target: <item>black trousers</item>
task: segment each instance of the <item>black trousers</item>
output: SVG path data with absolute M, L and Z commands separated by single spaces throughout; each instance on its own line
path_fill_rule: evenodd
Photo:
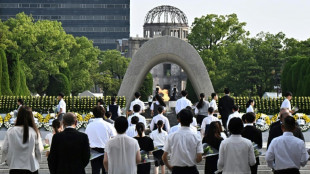
M 179 167 L 175 166 L 174 168 L 173 166 L 172 173 L 173 174 L 199 174 L 199 173 L 196 166 L 188 167 Z
M 91 159 L 92 174 L 100 174 L 100 170 L 102 170 L 102 174 L 106 174 L 103 164 L 103 162 L 104 156 L 99 156 L 101 157 L 96 158 L 92 160 Z M 92 148 L 92 150 L 94 150 L 100 153 L 104 153 L 104 149 L 102 148 Z
M 38 171 L 32 172 L 28 170 L 14 169 L 13 169 L 9 171 L 9 174 L 38 174 Z
M 274 174 L 300 174 L 299 169 L 294 168 L 290 168 L 290 169 L 276 170 L 275 169 Z

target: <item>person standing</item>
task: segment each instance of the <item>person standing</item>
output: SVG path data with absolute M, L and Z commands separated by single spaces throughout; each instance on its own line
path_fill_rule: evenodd
M 268 166 L 274 170 L 274 174 L 300 174 L 299 170 L 301 166 L 305 166 L 308 162 L 309 156 L 306 150 L 304 141 L 301 140 L 293 135 L 293 133 L 296 128 L 295 119 L 292 117 L 286 117 L 281 127 L 283 131 L 283 135 L 274 139 L 271 143 L 266 153 L 266 161 Z
M 22 106 L 23 106 L 24 102 L 20 97 L 17 101 L 17 103 L 18 107 L 17 110 L 14 111 L 14 117 L 17 117 L 18 112 Z
M 133 115 L 129 116 L 128 119 L 128 124 L 129 126 L 133 125 L 131 123 L 132 116 L 133 117 L 135 116 L 139 118 L 139 122 L 144 123 L 142 124 L 147 125 L 146 122 L 146 120 L 144 116 L 140 115 L 141 108 L 140 105 L 137 104 L 133 106 L 133 111 L 134 111 Z
M 177 115 L 180 111 L 188 106 L 192 107 L 190 106 L 192 106 L 192 102 L 186 98 L 188 94 L 186 90 L 182 90 L 184 91 L 181 91 L 182 98 L 181 98 L 176 101 L 176 105 L 175 110 Z
M 156 174 L 158 174 L 159 166 L 161 166 L 161 168 L 162 174 L 165 174 L 165 168 L 164 164 L 162 160 L 162 156 L 164 152 L 163 151 L 161 148 L 163 147 L 168 135 L 166 131 L 163 130 L 164 125 L 162 120 L 159 120 L 157 123 L 157 129 L 151 132 L 150 137 L 153 141 L 154 143 L 154 147 L 155 147 L 159 150 L 153 151 L 153 154 L 155 162 L 154 161 L 155 165 L 154 172 Z
M 52 127 L 53 129 L 52 133 L 48 133 L 45 138 L 45 143 L 47 146 L 48 144 L 50 148 L 51 147 L 52 141 L 53 136 L 57 133 L 62 132 L 62 127 L 60 121 L 58 119 L 54 119 L 52 123 Z M 46 154 L 46 156 L 48 156 L 50 152 L 51 151 L 47 151 Z
M 150 127 L 151 131 L 155 130 L 156 128 L 157 130 L 157 122 L 160 120 L 162 120 L 164 125 L 164 130 L 169 132 L 170 128 L 170 124 L 168 118 L 163 115 L 163 110 L 165 109 L 161 106 L 160 106 L 156 109 L 158 109 L 158 115 L 157 115 L 154 117 L 153 118 L 151 122 Z
M 254 108 L 255 103 L 253 99 L 250 99 L 246 104 L 246 109 L 247 107 L 246 112 L 246 113 L 253 112 L 251 113 L 255 113 Z
M 213 148 L 217 150 L 219 150 L 221 142 L 224 140 L 222 136 L 221 138 L 221 125 L 219 121 L 216 121 L 211 123 L 206 135 L 203 139 L 202 143 L 206 143 Z M 217 162 L 219 157 L 218 155 L 214 155 L 212 156 L 206 157 L 205 162 L 205 174 L 214 174 L 217 170 Z
M 151 94 L 150 96 L 149 94 L 148 101 L 149 106 L 150 108 L 153 102 L 153 95 Z
M 151 116 L 155 116 L 158 115 L 158 107 L 161 106 L 163 107 L 163 113 L 165 110 L 166 105 L 165 103 L 160 95 L 155 95 L 155 102 L 151 104 L 150 111 L 151 109 Z
M 242 136 L 243 137 L 247 139 L 252 141 L 253 143 L 257 144 L 258 148 L 262 148 L 263 142 L 262 136 L 262 132 L 254 126 L 254 124 L 256 117 L 254 113 L 253 112 L 249 112 L 249 113 L 244 114 L 245 121 L 244 128 L 241 134 Z M 258 165 L 260 165 L 259 157 L 256 157 L 256 164 L 253 166 L 251 166 L 251 174 L 257 174 Z
M 232 111 L 234 104 L 234 100 L 231 96 L 230 98 L 230 92 L 228 88 L 225 88 L 224 92 L 225 94 L 226 95 L 221 98 L 220 97 L 218 109 L 221 116 L 222 123 L 226 130 L 227 130 L 227 125 L 228 125 L 227 123 L 228 117 L 232 112 Z
M 136 128 L 138 135 L 134 137 L 138 142 L 140 147 L 140 151 L 144 151 L 148 154 L 147 155 L 149 159 L 149 153 L 154 150 L 154 146 L 153 141 L 150 137 L 145 136 L 145 127 L 143 123 L 138 123 L 136 126 Z M 137 174 L 150 174 L 151 167 L 151 163 L 149 162 L 146 163 L 138 164 L 137 169 Z
M 97 102 L 97 106 L 100 106 L 104 108 L 105 102 L 104 103 L 103 99 L 99 99 Z
M 203 119 L 201 126 L 201 134 L 203 138 L 205 135 L 205 134 L 209 128 L 209 127 L 212 122 L 219 121 L 219 119 L 217 117 L 213 116 L 214 110 L 212 107 L 209 107 L 208 111 L 208 115 L 207 117 Z
M 235 105 L 233 105 L 232 112 L 233 113 L 229 115 L 227 122 L 227 128 L 229 124 L 229 122 L 232 118 L 239 117 L 237 118 L 242 118 L 242 116 L 239 112 L 239 106 Z
M 232 118 L 229 123 L 228 128 L 230 131 L 232 135 L 228 138 L 222 141 L 221 146 L 220 144 L 219 156 L 218 165 L 217 163 L 218 170 L 223 171 L 223 174 L 228 174 L 233 173 L 240 174 L 238 173 L 247 174 L 251 174 L 251 171 L 250 166 L 252 166 L 256 164 L 254 149 L 251 141 L 240 136 L 243 129 L 243 124 L 241 119 L 239 118 Z
M 200 99 L 197 105 L 196 106 L 195 111 L 195 115 L 197 115 L 197 124 L 201 126 L 203 119 L 208 116 L 208 112 L 209 106 L 210 106 L 208 101 L 205 100 L 205 94 L 203 93 L 200 94 Z
M 119 105 L 117 105 L 116 100 L 116 98 L 115 97 L 111 97 L 111 103 L 107 108 L 107 112 L 111 112 L 112 114 L 111 118 L 114 122 L 116 118 L 120 116 L 121 116 L 121 110 Z
M 144 102 L 140 100 L 141 95 L 140 92 L 137 92 L 133 95 L 135 96 L 135 100 L 131 102 L 129 110 L 129 114 L 132 114 L 133 113 L 133 109 L 134 105 L 137 105 L 137 103 L 140 107 L 140 113 L 143 113 L 145 109 L 145 107 Z
M 282 103 L 280 108 L 282 108 L 280 109 L 284 108 L 288 109 L 291 114 L 295 113 L 293 112 L 295 111 L 292 111 L 290 100 L 292 99 L 292 93 L 290 92 L 286 92 L 285 96 L 286 98 Z
M 173 134 L 169 135 L 163 149 L 164 153 L 162 158 L 164 162 L 168 169 L 172 171 L 172 174 L 199 174 L 196 165 L 202 161 L 202 156 L 203 150 L 200 137 L 197 133 L 193 133 L 191 129 L 190 130 L 190 125 L 193 120 L 193 116 L 192 112 L 186 109 L 182 109 L 179 114 L 181 125 L 182 126 L 178 131 Z M 170 164 L 168 161 L 168 154 L 170 154 Z
M 39 164 L 41 157 L 43 149 L 43 145 L 41 139 L 39 131 L 35 124 L 31 108 L 24 106 L 22 106 L 19 111 L 17 117 L 15 126 L 7 130 L 1 150 L 2 150 L 2 158 L 1 163 L 6 162 L 9 167 L 9 174 L 38 174 Z
M 211 96 L 212 99 L 210 103 L 209 102 L 209 107 L 213 107 L 215 113 L 218 113 L 218 107 L 216 102 L 218 99 L 218 95 L 216 93 L 212 93 Z
M 91 151 L 104 154 L 104 149 L 106 144 L 112 137 L 116 136 L 116 132 L 112 125 L 109 123 L 103 120 L 104 114 L 105 116 L 105 111 L 101 106 L 97 106 L 92 109 L 92 110 L 94 117 L 93 121 L 89 123 L 85 131 L 88 137 L 90 144 Z M 92 174 L 100 174 L 100 170 L 102 170 L 102 174 L 106 174 L 103 164 L 103 159 L 104 159 L 103 155 L 91 160 Z
M 131 119 L 131 126 L 129 126 L 126 132 L 127 136 L 132 137 L 134 137 L 138 135 L 136 130 L 136 126 L 139 122 L 139 118 L 137 116 L 133 116 Z
M 56 118 L 61 122 L 63 118 L 64 114 L 65 116 L 66 110 L 66 104 L 63 98 L 64 98 L 64 94 L 63 93 L 59 93 L 58 96 L 59 104 L 57 105 L 57 109 L 58 113 Z
M 63 119 L 64 131 L 53 136 L 51 149 L 48 158 L 48 163 L 49 169 L 51 174 L 85 174 L 85 168 L 89 162 L 90 156 L 90 149 L 88 137 L 87 135 L 76 130 L 77 120 L 77 116 L 73 113 L 68 113 L 64 114 Z
M 125 117 L 118 117 L 115 121 L 114 125 L 117 132 L 117 136 L 110 140 L 109 140 L 105 147 L 104 164 L 105 169 L 107 170 L 109 174 L 137 174 L 137 166 L 141 161 L 140 148 L 138 142 L 138 141 L 133 138 L 129 137 L 125 134 L 128 127 L 128 123 Z

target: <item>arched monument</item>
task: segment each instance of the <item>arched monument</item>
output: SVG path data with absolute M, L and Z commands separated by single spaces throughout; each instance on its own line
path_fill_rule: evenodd
M 199 93 L 203 92 L 209 97 L 214 90 L 206 68 L 201 58 L 195 49 L 188 43 L 178 38 L 169 36 L 164 36 L 162 37 L 158 37 L 150 40 L 144 44 L 142 46 L 136 53 L 133 57 L 131 61 L 127 70 L 119 91 L 117 96 L 125 96 L 127 101 L 126 108 L 128 108 L 130 103 L 133 99 L 135 91 L 138 91 L 145 78 L 146 74 L 155 66 L 160 63 L 167 62 L 171 62 L 177 64 L 183 68 L 192 84 L 197 96 L 199 96 Z

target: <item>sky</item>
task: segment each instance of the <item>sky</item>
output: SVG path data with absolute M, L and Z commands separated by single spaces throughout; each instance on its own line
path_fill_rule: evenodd
M 234 13 L 237 14 L 239 21 L 247 23 L 245 29 L 250 32 L 250 36 L 254 36 L 262 31 L 274 34 L 281 32 L 285 33 L 287 37 L 291 38 L 292 37 L 299 40 L 305 40 L 310 38 L 310 0 L 130 0 L 130 4 L 131 10 L 130 15 L 130 36 L 134 37 L 138 35 L 141 37 L 143 34 L 143 29 L 144 19 L 148 11 L 160 5 L 171 5 L 176 7 L 183 11 L 186 15 L 190 26 L 196 17 L 200 17 L 204 15 L 211 14 L 226 15 Z

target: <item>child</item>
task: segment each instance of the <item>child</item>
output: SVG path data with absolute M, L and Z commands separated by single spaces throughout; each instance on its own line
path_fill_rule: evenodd
M 159 120 L 157 123 L 157 129 L 153 131 L 152 132 L 150 136 L 154 143 L 154 147 L 158 148 L 159 150 L 153 152 L 155 163 L 154 173 L 157 174 L 158 174 L 159 170 L 158 167 L 161 166 L 161 168 L 162 174 L 165 174 L 165 168 L 164 164 L 162 160 L 163 151 L 161 148 L 163 147 L 167 137 L 167 132 L 163 130 L 163 127 L 164 125 L 162 120 Z

